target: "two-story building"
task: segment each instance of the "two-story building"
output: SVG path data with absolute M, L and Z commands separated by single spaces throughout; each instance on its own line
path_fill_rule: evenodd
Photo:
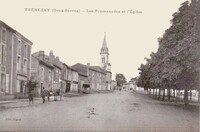
M 69 68 L 67 64 L 63 63 L 63 67 L 61 73 L 61 78 L 62 82 L 61 86 L 62 88 L 62 92 L 69 92 L 70 86 L 68 80 L 68 70 Z
M 85 81 L 87 81 L 86 84 L 89 83 L 90 85 L 91 91 L 107 90 L 106 89 L 106 74 L 105 70 L 101 68 L 98 66 L 90 66 L 89 62 L 87 65 L 86 65 L 78 63 L 72 66 L 72 67 L 78 71 L 80 73 L 88 76 L 88 80 Z
M 41 92 L 43 87 L 44 88 L 50 90 L 52 90 L 53 82 L 53 74 L 54 68 L 53 63 L 50 63 L 49 58 L 45 53 L 44 51 L 40 51 L 36 52 L 32 54 L 31 63 L 31 76 L 35 78 L 34 79 L 38 82 L 38 90 L 37 88 L 39 95 Z
M 30 69 L 31 63 L 30 65 L 31 53 L 31 48 L 33 43 L 25 37 L 20 33 L 9 26 L 5 23 L 1 21 L 0 22 L 0 95 L 20 93 L 24 93 L 25 91 L 25 87 L 26 83 L 30 77 Z
M 107 90 L 106 77 L 107 76 L 106 71 L 98 66 L 89 66 L 89 78 L 91 86 L 91 89 L 94 91 Z
M 72 78 L 71 83 L 70 92 L 78 92 L 78 71 L 71 67 L 70 67 Z
M 78 92 L 81 92 L 83 89 L 83 84 L 89 84 L 88 75 L 88 70 L 86 66 L 79 63 L 76 64 L 71 67 L 76 70 L 77 72 L 78 70 Z
M 53 89 L 59 89 L 63 86 L 61 86 L 62 83 L 61 74 L 63 66 L 63 64 L 59 59 L 59 57 L 55 57 L 52 50 L 51 52 L 50 50 L 49 56 L 49 60 L 51 64 L 52 62 L 54 67 L 53 72 Z

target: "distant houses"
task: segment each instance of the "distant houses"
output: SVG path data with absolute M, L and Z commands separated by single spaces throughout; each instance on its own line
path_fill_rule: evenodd
M 91 90 L 93 91 L 108 90 L 107 88 L 106 81 L 106 71 L 103 69 L 97 66 L 90 66 L 89 63 L 86 65 L 78 63 L 72 66 L 72 67 L 77 70 L 80 74 L 80 75 L 82 74 L 87 76 L 88 78 L 87 77 L 88 82 L 90 85 Z M 83 87 L 79 88 L 82 89 L 82 88 Z
M 29 79 L 32 78 L 38 82 L 37 89 L 37 93 L 41 95 L 41 90 L 44 88 L 48 90 L 59 89 L 64 93 L 71 92 L 83 92 L 83 84 L 90 85 L 91 91 L 112 90 L 111 81 L 112 74 L 111 69 L 111 65 L 109 62 L 109 52 L 107 47 L 106 38 L 105 34 L 101 50 L 100 51 L 100 66 L 90 66 L 89 62 L 87 65 L 77 63 L 72 66 L 68 66 L 65 62 L 60 61 L 59 57 L 54 55 L 52 50 L 47 54 L 42 50 L 40 50 L 31 54 L 31 50 L 33 43 L 17 31 L 12 28 L 0 20 L 0 96 L 9 95 L 22 94 L 22 95 L 26 93 L 26 84 Z

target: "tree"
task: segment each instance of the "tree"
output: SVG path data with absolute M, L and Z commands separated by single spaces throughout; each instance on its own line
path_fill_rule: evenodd
M 200 1 L 196 0 L 192 0 L 190 3 L 187 1 L 183 3 L 177 12 L 173 14 L 173 18 L 171 21 L 172 24 L 169 29 L 166 30 L 162 37 L 158 39 L 159 43 L 159 47 L 157 52 L 150 55 L 151 58 L 147 59 L 147 63 L 139 68 L 140 72 L 140 76 L 139 78 L 138 85 L 143 87 L 156 88 L 158 87 L 163 89 L 165 91 L 166 87 L 168 90 L 168 98 L 170 99 L 170 88 L 181 90 L 185 90 L 185 94 L 184 98 L 186 105 L 188 102 L 188 90 L 192 90 L 194 89 L 199 91 L 200 83 L 199 84 L 200 76 L 200 66 L 199 68 L 200 62 L 200 21 Z
M 116 78 L 117 86 L 121 86 L 128 81 L 126 80 L 125 76 L 121 73 L 117 74 L 116 73 Z
M 27 82 L 26 86 L 28 95 L 29 93 L 30 95 L 30 93 L 35 91 L 37 87 L 38 82 L 33 79 L 31 79 Z

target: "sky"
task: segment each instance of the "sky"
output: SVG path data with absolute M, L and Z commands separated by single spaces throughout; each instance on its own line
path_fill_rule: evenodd
M 104 32 L 106 32 L 107 45 L 109 49 L 109 62 L 111 63 L 112 79 L 115 79 L 116 73 L 122 73 L 129 82 L 130 78 L 140 75 L 138 69 L 142 63 L 146 63 L 144 58 L 149 56 L 151 52 L 156 52 L 158 48 L 158 44 L 157 39 L 162 36 L 166 29 L 169 28 L 173 13 L 177 12 L 180 5 L 186 0 L 155 0 L 151 1 L 145 0 L 86 0 L 28 0 L 20 0 L 16 1 L 10 0 L 0 0 L 1 5 L 0 12 L 0 20 L 4 22 L 22 34 L 31 41 L 33 42 L 32 49 L 32 53 L 42 50 L 48 55 L 51 49 L 56 57 L 58 55 L 61 61 L 71 66 L 77 63 L 85 64 L 90 63 L 90 65 L 100 65 L 100 50 L 103 43 Z M 41 9 L 44 11 L 29 11 L 33 8 Z M 59 10 L 64 10 L 68 12 L 53 12 L 54 9 Z M 110 11 L 110 13 L 100 13 L 99 10 Z M 81 12 L 69 12 L 70 10 L 75 10 Z M 45 9 L 49 9 L 49 12 L 44 12 Z M 119 12 L 121 13 L 113 13 L 113 11 Z

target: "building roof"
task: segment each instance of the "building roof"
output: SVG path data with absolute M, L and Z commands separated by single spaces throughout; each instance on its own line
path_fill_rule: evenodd
M 101 73 L 106 74 L 107 71 L 102 68 L 98 66 L 89 66 L 89 69 L 94 70 Z
M 22 38 L 26 41 L 29 42 L 30 46 L 31 45 L 34 43 L 32 42 L 28 39 L 25 37 L 20 33 L 16 30 L 11 27 L 2 21 L 0 19 L 0 24 L 4 26 L 8 29 L 14 33 L 18 36 Z
M 35 58 L 39 61 L 39 63 L 44 65 L 52 69 L 54 68 L 53 65 L 52 63 L 51 65 L 51 63 L 40 58 L 38 58 L 40 57 L 36 55 L 38 54 L 32 54 L 31 56 Z
M 88 69 L 98 72 L 105 74 L 106 74 L 107 71 L 98 66 L 88 66 L 80 63 L 76 63 L 76 64 L 72 66 L 72 67 L 78 71 L 79 73 L 87 75 L 87 69 Z
M 80 72 L 77 73 L 82 76 L 88 77 L 88 75 Z
M 75 65 L 71 66 L 71 67 L 79 72 L 79 73 L 87 75 L 87 66 L 80 63 L 76 63 Z

